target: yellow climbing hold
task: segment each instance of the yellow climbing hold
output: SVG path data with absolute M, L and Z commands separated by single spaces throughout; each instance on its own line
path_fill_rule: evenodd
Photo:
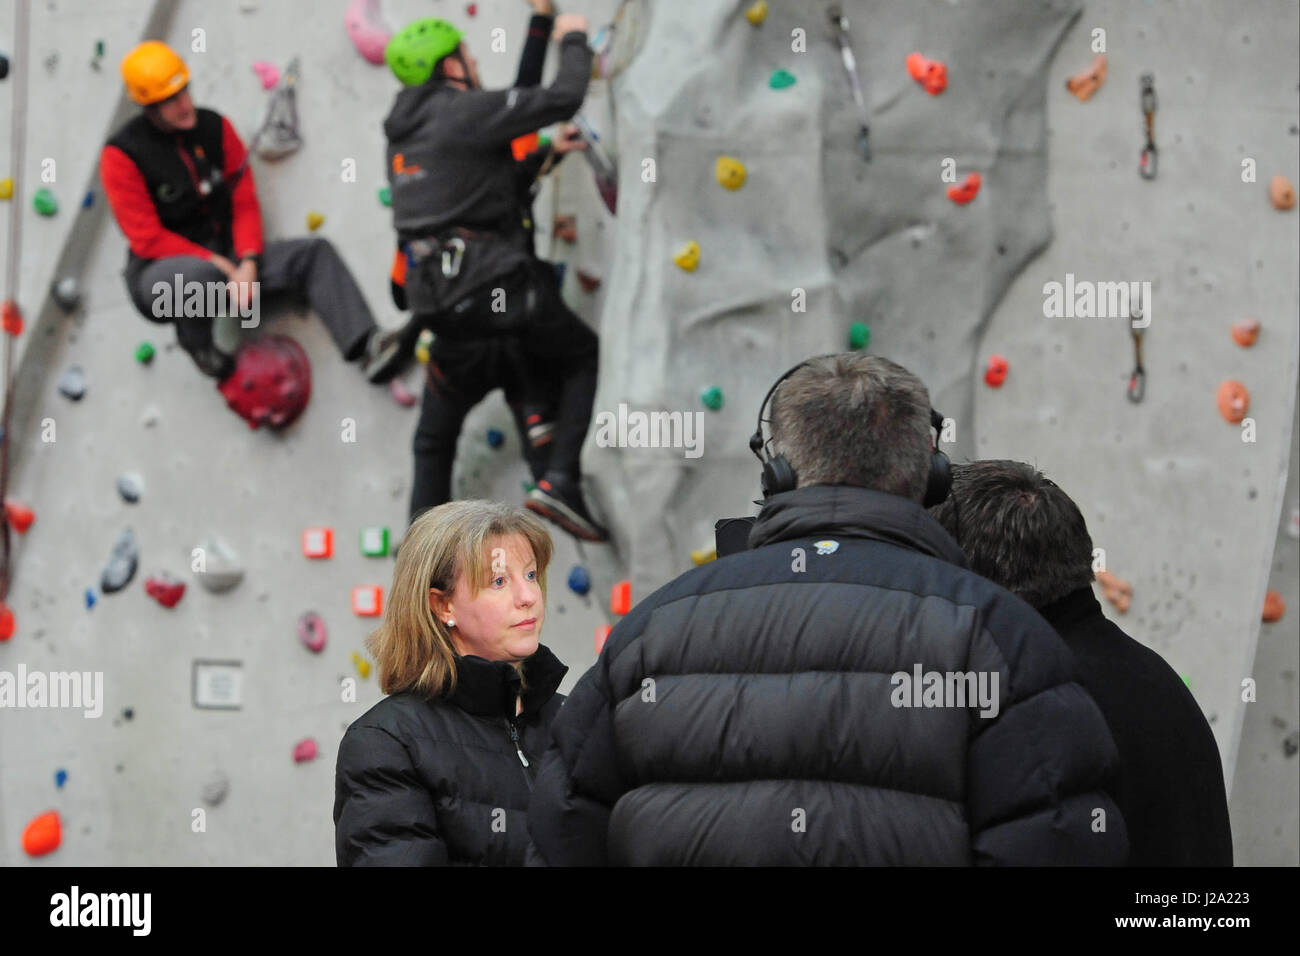
M 370 662 L 363 657 L 358 653 L 354 651 L 351 655 L 351 659 L 359 675 L 362 679 L 366 679 L 370 676 L 371 666 Z
M 324 215 L 315 211 L 310 211 L 307 216 L 307 228 L 311 231 L 315 231 L 324 223 L 325 219 Z
M 717 559 L 716 549 L 697 549 L 691 551 L 691 558 L 694 564 L 698 566 L 708 563 Z
M 731 190 L 737 190 L 745 184 L 747 174 L 745 165 L 739 160 L 729 156 L 720 156 L 717 161 L 715 171 L 718 182 L 724 187 Z
M 14 180 L 10 177 L 0 179 L 0 200 L 11 200 L 14 190 Z
M 691 240 L 677 254 L 674 258 L 674 263 L 684 270 L 690 272 L 694 272 L 698 266 L 700 255 L 700 248 L 697 242 Z
M 764 0 L 757 0 L 745 12 L 746 19 L 752 24 L 756 26 L 761 25 L 764 21 L 768 13 L 768 3 Z
M 415 349 L 416 358 L 420 364 L 427 365 L 430 360 L 430 352 L 434 339 L 434 334 L 430 329 L 425 329 L 420 332 L 418 337 Z

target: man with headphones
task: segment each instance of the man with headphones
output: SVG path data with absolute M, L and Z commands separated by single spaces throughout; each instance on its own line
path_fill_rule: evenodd
M 968 570 L 957 544 L 924 509 L 948 495 L 949 464 L 930 431 L 941 422 L 920 379 L 887 359 L 854 352 L 810 359 L 786 373 L 769 391 L 751 447 L 761 460 L 764 500 L 745 550 L 688 572 L 645 599 L 614 628 L 596 665 L 579 681 L 554 725 L 530 807 L 531 861 L 563 865 L 1123 865 L 1128 851 L 1124 821 L 1107 791 L 1117 763 L 1114 745 L 1098 707 L 1073 680 L 1069 652 L 1052 630 L 1024 601 Z

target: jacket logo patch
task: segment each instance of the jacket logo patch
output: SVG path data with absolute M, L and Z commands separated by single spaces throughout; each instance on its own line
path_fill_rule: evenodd
M 832 554 L 838 549 L 839 545 L 837 541 L 827 539 L 813 543 L 815 547 L 817 555 L 827 555 Z
M 423 168 L 418 165 L 406 165 L 403 153 L 397 153 L 393 156 L 392 163 L 392 168 L 395 175 L 414 175 L 421 172 Z

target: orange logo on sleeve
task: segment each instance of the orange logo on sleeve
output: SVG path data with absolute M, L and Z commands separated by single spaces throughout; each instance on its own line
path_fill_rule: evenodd
M 417 165 L 406 166 L 403 153 L 398 153 L 393 156 L 392 164 L 393 172 L 397 175 L 417 173 L 421 171 L 421 167 Z

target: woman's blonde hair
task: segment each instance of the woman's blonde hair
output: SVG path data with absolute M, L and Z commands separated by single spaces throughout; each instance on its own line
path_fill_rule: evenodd
M 399 549 L 391 591 L 381 626 L 368 637 L 365 644 L 377 663 L 380 687 L 386 695 L 412 690 L 435 696 L 450 693 L 455 687 L 457 653 L 448 628 L 430 609 L 430 587 L 449 595 L 462 574 L 474 594 L 491 580 L 492 559 L 485 553 L 489 539 L 514 535 L 524 538 L 531 547 L 544 601 L 546 593 L 546 570 L 552 555 L 552 540 L 544 525 L 528 511 L 501 503 L 482 500 L 465 500 L 446 503 L 422 513 L 407 530 Z

